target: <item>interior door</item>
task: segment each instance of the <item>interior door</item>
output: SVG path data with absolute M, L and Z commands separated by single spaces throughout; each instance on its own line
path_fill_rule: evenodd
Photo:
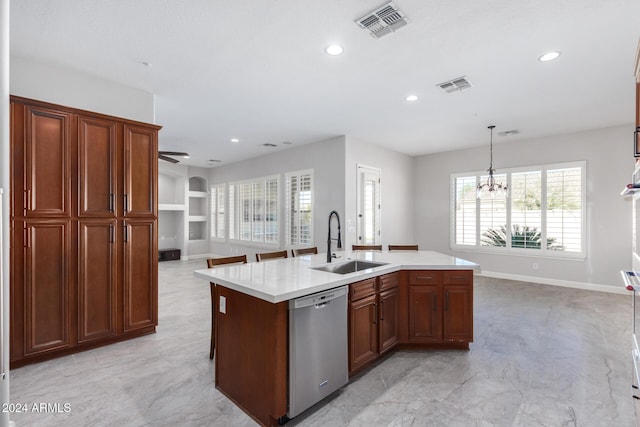
M 381 181 L 380 177 L 381 173 L 380 169 L 359 165 L 358 164 L 357 186 L 357 245 L 377 245 L 381 244 L 381 232 L 380 228 L 381 220 L 381 202 L 380 189 Z

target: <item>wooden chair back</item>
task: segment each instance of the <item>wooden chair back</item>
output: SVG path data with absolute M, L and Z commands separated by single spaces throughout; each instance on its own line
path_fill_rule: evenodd
M 258 262 L 270 259 L 288 258 L 288 254 L 286 250 L 282 250 L 284 251 L 280 251 L 265 253 L 260 253 L 256 254 L 256 259 Z
M 216 285 L 212 282 L 210 282 L 211 300 L 211 308 L 212 312 L 211 319 L 211 329 L 210 352 L 209 358 L 213 359 L 214 355 L 216 334 L 215 311 L 215 303 Z M 247 258 L 246 255 L 217 258 L 207 258 L 207 268 L 212 268 L 215 266 L 243 263 L 241 264 L 247 264 Z
M 419 250 L 419 246 L 417 245 L 388 245 L 388 250 L 391 251 L 417 251 Z
M 355 251 L 361 251 L 359 250 L 370 251 L 374 250 L 377 251 L 381 251 L 382 249 L 382 245 L 352 245 L 352 250 Z
M 292 249 L 291 252 L 293 257 L 295 257 L 299 255 L 311 254 L 315 254 L 319 253 L 317 247 L 310 247 L 308 248 Z
M 246 255 L 242 255 L 238 256 L 227 257 L 217 258 L 207 258 L 207 264 L 208 268 L 212 268 L 215 266 L 230 264 L 247 263 L 247 259 Z

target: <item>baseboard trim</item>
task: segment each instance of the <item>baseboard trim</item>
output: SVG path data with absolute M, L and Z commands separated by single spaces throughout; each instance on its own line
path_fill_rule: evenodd
M 215 255 L 209 254 L 196 254 L 198 255 L 193 255 L 181 256 L 180 260 L 185 261 L 199 259 L 204 259 L 211 258 L 215 257 Z
M 483 270 L 481 273 L 476 273 L 476 275 L 481 276 L 502 279 L 529 282 L 548 285 L 572 288 L 594 291 L 628 295 L 629 291 L 625 289 L 622 285 L 618 286 L 603 285 L 583 282 L 571 281 L 523 275 L 495 272 Z

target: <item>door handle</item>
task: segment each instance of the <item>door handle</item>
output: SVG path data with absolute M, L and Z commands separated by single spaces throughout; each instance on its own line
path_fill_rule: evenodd
M 128 195 L 126 194 L 124 194 L 124 205 L 123 210 L 124 208 L 124 213 L 127 213 L 128 211 Z
M 124 241 L 125 243 L 128 242 L 128 228 L 126 223 L 127 222 L 123 223 L 124 229 Z
M 23 210 L 24 208 L 25 213 L 30 211 L 32 210 L 31 195 L 31 189 L 26 189 L 24 192 L 25 197 L 23 205 Z
M 109 209 L 108 207 L 109 212 L 114 212 L 114 195 L 115 194 L 111 193 L 109 195 Z
M 384 321 L 384 311 L 385 313 L 384 306 L 384 300 L 381 300 L 380 303 L 380 320 L 383 321 Z
M 640 132 L 640 127 L 636 127 L 635 131 L 634 132 L 634 157 L 636 157 L 640 156 L 640 148 L 638 139 L 638 135 Z
M 31 227 L 25 224 L 25 230 L 24 228 L 25 234 L 25 242 L 24 247 L 29 248 L 31 247 Z
M 374 311 L 373 324 L 377 324 L 377 304 L 375 303 L 374 302 L 373 307 Z
M 110 228 L 110 243 L 114 243 L 114 227 L 111 223 Z

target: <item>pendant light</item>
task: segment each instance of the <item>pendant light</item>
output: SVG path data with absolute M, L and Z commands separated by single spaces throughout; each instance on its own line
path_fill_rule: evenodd
M 489 128 L 491 133 L 490 146 L 490 168 L 487 170 L 489 173 L 486 183 L 479 183 L 477 186 L 477 198 L 481 198 L 483 191 L 486 189 L 493 198 L 496 194 L 506 196 L 508 195 L 507 188 L 507 184 L 504 185 L 500 182 L 496 182 L 494 175 L 495 170 L 493 167 L 493 147 L 492 142 L 494 125 L 491 125 L 487 127 Z

